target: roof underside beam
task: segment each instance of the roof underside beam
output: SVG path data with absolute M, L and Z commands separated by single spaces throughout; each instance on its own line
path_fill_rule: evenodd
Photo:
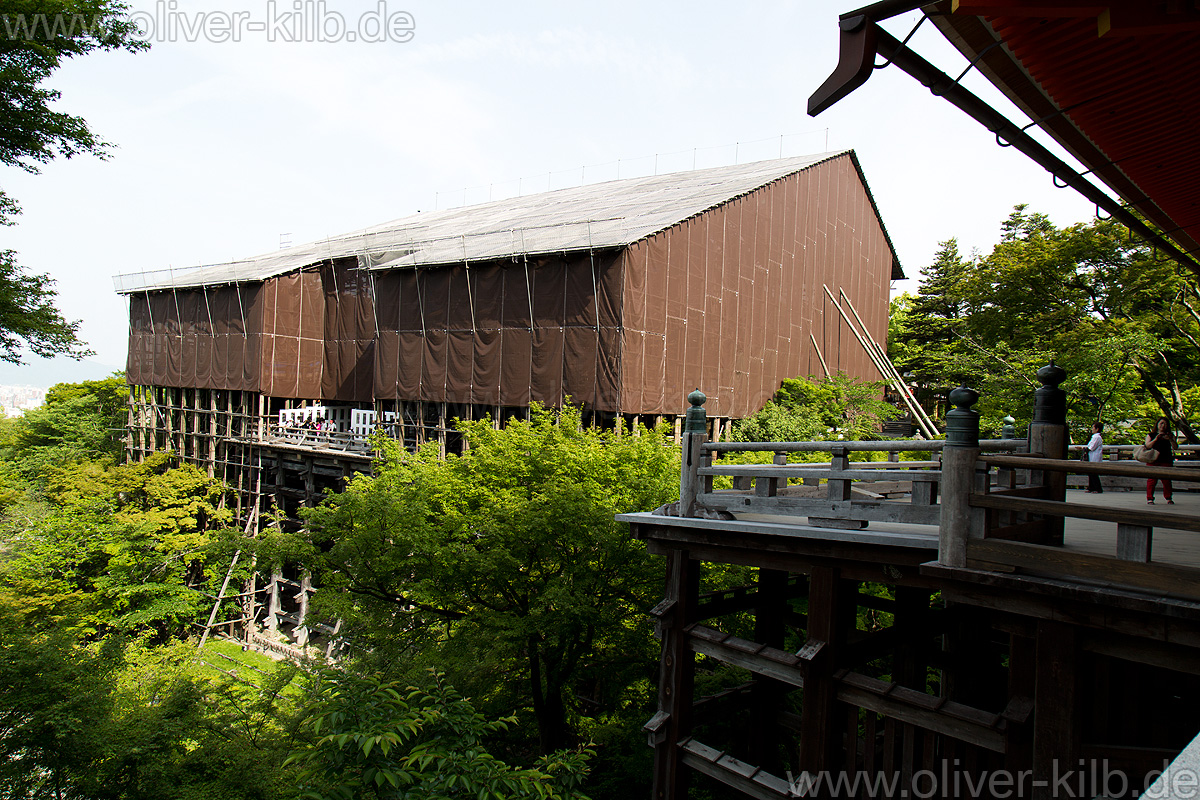
M 884 30 L 866 13 L 844 15 L 840 21 L 840 59 L 836 70 L 809 99 L 808 109 L 811 116 L 817 115 L 862 85 L 873 71 L 876 53 L 930 89 L 931 93 L 948 101 L 977 121 L 996 136 L 999 145 L 1012 146 L 1046 169 L 1060 182 L 1069 186 L 1187 269 L 1200 281 L 1200 262 L 1143 222 L 1140 218 L 1065 163 L 1017 125 Z

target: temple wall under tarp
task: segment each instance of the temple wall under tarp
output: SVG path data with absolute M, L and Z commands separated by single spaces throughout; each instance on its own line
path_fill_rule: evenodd
M 686 411 L 685 394 L 699 386 L 709 395 L 707 410 L 713 418 L 737 419 L 756 413 L 786 378 L 823 374 L 818 349 L 830 371 L 875 380 L 880 375 L 837 310 L 839 290 L 844 290 L 875 339 L 885 347 L 890 279 L 902 277 L 854 156 L 846 151 L 736 194 L 626 245 L 578 249 L 592 234 L 628 224 L 619 217 L 575 220 L 560 237 L 553 226 L 505 229 L 521 221 L 531 224 L 554 210 L 555 204 L 476 222 L 479 230 L 449 240 L 414 241 L 373 257 L 346 254 L 247 283 L 132 291 L 128 380 L 132 385 L 253 391 L 275 399 L 370 405 L 380 402 L 457 405 L 484 412 L 572 401 L 593 412 L 675 416 Z M 670 188 L 651 181 L 632 194 L 642 216 L 672 200 Z M 571 241 L 573 249 L 535 256 L 520 250 L 527 236 L 535 241 Z M 470 260 L 483 247 L 475 238 L 508 242 L 513 251 L 505 255 Z M 406 264 L 403 259 L 432 252 L 450 254 L 458 249 L 463 261 Z M 465 218 L 496 208 L 458 211 Z M 624 184 L 594 190 L 599 197 Z M 706 184 L 695 191 L 715 197 Z
M 134 385 L 258 391 L 270 396 L 371 403 L 375 329 L 369 276 L 358 269 L 355 259 L 344 259 L 248 285 L 205 287 L 134 294 L 130 295 L 130 336 L 126 380 Z
M 748 416 L 759 410 L 786 378 L 824 374 L 810 337 L 815 337 L 830 371 L 877 380 L 880 375 L 822 288 L 826 284 L 836 299 L 843 289 L 877 342 L 886 347 L 889 291 L 893 270 L 892 253 L 855 165 L 849 157 L 840 157 L 816 169 L 793 174 L 630 246 L 624 253 L 621 410 L 632 413 L 684 413 L 687 393 L 698 386 L 708 394 L 708 413 L 733 419 Z
M 375 276 L 375 303 L 379 337 L 376 345 L 374 394 L 377 399 L 464 403 L 488 406 L 528 406 L 532 401 L 558 406 L 565 397 L 594 410 L 618 411 L 620 297 L 622 279 L 618 251 L 591 255 L 583 253 L 477 264 L 386 271 Z
M 262 312 L 262 284 L 207 287 L 134 294 L 130 295 L 130 326 L 126 376 L 130 385 L 147 385 L 257 391 L 260 383 Z

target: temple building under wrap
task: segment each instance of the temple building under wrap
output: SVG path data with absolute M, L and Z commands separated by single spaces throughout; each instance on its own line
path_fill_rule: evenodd
M 875 340 L 885 342 L 890 281 L 904 277 L 853 150 L 594 184 L 413 216 L 307 245 L 225 264 L 117 276 L 117 290 L 129 297 L 130 458 L 169 448 L 238 488 L 240 516 L 270 497 L 285 510 L 319 497 L 321 489 L 370 464 L 364 436 L 379 426 L 410 446 L 433 439 L 454 448 L 453 419 L 524 417 L 531 404 L 579 404 L 595 423 L 675 421 L 686 409 L 685 394 L 704 385 L 714 434 L 721 437 L 731 421 L 757 412 L 785 378 L 831 371 L 877 380 L 880 376 L 829 298 L 846 296 Z M 289 434 L 289 426 L 316 417 L 335 430 L 322 441 Z

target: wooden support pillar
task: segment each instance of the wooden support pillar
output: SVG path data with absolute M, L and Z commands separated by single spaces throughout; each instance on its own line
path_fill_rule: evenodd
M 930 592 L 926 589 L 898 585 L 895 589 L 895 613 L 894 624 L 900 638 L 893 656 L 894 662 L 892 678 L 897 684 L 922 691 L 926 689 L 926 649 L 927 643 L 921 639 L 927 627 L 930 607 Z
M 285 473 L 284 460 L 281 452 L 277 450 L 273 457 L 275 469 L 274 499 L 277 510 L 281 513 L 285 513 L 286 508 L 285 503 L 284 489 L 285 485 Z
M 311 457 L 306 457 L 304 461 L 304 467 L 305 495 L 304 504 L 308 507 L 312 507 L 316 505 L 315 468 L 315 459 Z
M 447 405 L 444 401 L 438 404 L 438 421 L 436 430 L 440 457 L 445 460 L 447 452 Z
M 844 479 L 831 479 L 827 480 L 828 500 L 843 501 L 850 500 L 852 495 L 851 487 L 852 481 Z M 831 470 L 849 470 L 849 450 L 844 447 L 836 447 L 831 448 Z
M 128 463 L 133 460 L 134 434 L 136 419 L 135 387 L 131 386 L 127 386 L 127 421 L 125 434 L 123 438 L 124 450 L 124 462 Z
M 307 623 L 310 596 L 312 592 L 311 576 L 306 572 L 302 576 L 296 599 L 298 603 L 298 616 L 296 626 L 293 632 L 293 638 L 297 646 L 302 648 L 307 645 L 309 637 L 309 631 Z
M 866 528 L 869 523 L 865 520 L 857 520 L 809 515 L 808 520 L 810 525 L 821 527 L 852 530 Z M 852 497 L 852 480 L 832 477 L 827 480 L 827 496 L 830 501 L 841 502 L 849 501 Z M 831 451 L 831 470 L 848 470 L 850 465 L 848 448 L 835 446 Z
M 173 390 L 169 388 L 163 389 L 164 429 L 164 449 L 174 450 L 178 454 L 178 449 L 175 444 L 174 437 L 174 415 Z
M 840 648 L 848 629 L 846 622 L 847 610 L 852 621 L 854 609 L 848 604 L 838 568 L 829 566 L 813 566 L 810 576 L 807 617 L 808 625 L 805 650 L 814 653 L 805 677 L 798 764 L 802 770 L 811 773 L 837 769 L 842 742 L 834 732 L 840 728 L 835 683 L 833 676 Z
M 206 459 L 207 463 L 207 473 L 210 478 L 216 478 L 216 472 L 218 431 L 218 415 L 217 394 L 215 390 L 207 390 L 208 400 L 208 442 Z
M 191 391 L 192 399 L 190 414 L 191 418 L 191 455 L 193 463 L 198 467 L 203 467 L 203 460 L 200 431 L 201 427 L 201 390 L 194 387 Z
M 777 720 L 789 687 L 785 683 L 757 674 L 751 692 L 751 711 L 749 749 L 751 762 L 772 774 L 781 775 L 780 738 Z M 779 649 L 784 648 L 788 572 L 758 568 L 758 601 L 755 620 L 755 643 Z
M 266 621 L 266 627 L 272 633 L 277 633 L 279 625 L 279 616 L 281 612 L 280 591 L 280 582 L 282 578 L 282 571 L 277 567 L 273 569 L 268 588 L 268 601 Z
M 1153 528 L 1148 526 L 1117 523 L 1117 559 L 1147 563 L 1151 561 L 1152 538 Z
M 685 629 L 694 619 L 699 587 L 699 563 L 691 559 L 688 551 L 674 550 L 667 557 L 667 574 L 664 600 L 653 611 L 662 641 L 658 695 L 658 711 L 645 727 L 650 745 L 654 748 L 654 772 L 652 794 L 653 800 L 686 800 L 688 793 L 688 775 L 683 763 L 683 751 L 679 743 L 690 734 L 694 681 L 694 658 Z
M 777 496 L 778 488 L 786 484 L 786 479 L 758 477 L 754 479 L 754 487 L 756 496 L 763 497 L 772 497 Z M 786 465 L 787 461 L 787 455 L 785 451 L 781 453 L 776 453 L 773 457 L 773 464 L 778 465 Z M 735 488 L 738 488 L 735 483 Z
M 1008 689 L 1010 709 L 1020 704 L 1031 704 L 1035 695 L 1037 663 L 1037 651 L 1035 638 L 1013 634 L 1009 641 Z M 1006 731 L 1005 769 L 1015 775 L 1033 768 L 1033 728 L 1029 723 L 1017 724 L 1010 719 Z
M 1056 796 L 1054 784 L 1055 774 L 1061 775 L 1063 771 L 1077 768 L 1080 750 L 1080 732 L 1077 710 L 1078 651 L 1075 626 L 1051 620 L 1039 620 L 1036 635 L 1037 672 L 1036 677 L 1033 745 L 1034 799 L 1039 800 Z M 1046 781 L 1040 788 L 1036 781 Z

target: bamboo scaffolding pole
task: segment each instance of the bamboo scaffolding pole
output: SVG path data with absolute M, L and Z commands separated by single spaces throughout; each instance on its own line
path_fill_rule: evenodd
M 913 405 L 924 419 L 929 428 L 936 430 L 936 426 L 920 404 L 914 394 L 884 350 L 872 336 L 856 310 L 854 305 L 848 295 L 839 287 L 839 295 L 846 303 L 862 330 L 863 334 L 869 343 L 873 346 L 882 362 L 890 371 L 902 395 L 906 395 L 911 398 Z
M 838 301 L 827 286 L 823 284 L 823 288 L 826 294 L 835 305 L 840 315 L 862 347 L 885 381 L 894 383 L 886 368 L 880 363 L 876 354 L 855 327 L 849 316 L 845 312 Z M 930 439 L 936 438 L 936 431 L 930 428 L 919 411 L 913 407 L 913 401 L 902 392 L 902 398 L 917 421 L 923 437 Z
M 222 584 L 203 632 L 197 650 L 203 650 L 204 646 L 217 617 L 227 589 L 240 556 L 242 550 L 238 549 L 234 554 Z M 257 506 L 252 511 L 245 530 L 248 535 L 255 520 Z
M 810 330 L 810 339 L 821 364 L 826 380 L 832 378 L 828 368 L 828 367 L 813 333 Z

